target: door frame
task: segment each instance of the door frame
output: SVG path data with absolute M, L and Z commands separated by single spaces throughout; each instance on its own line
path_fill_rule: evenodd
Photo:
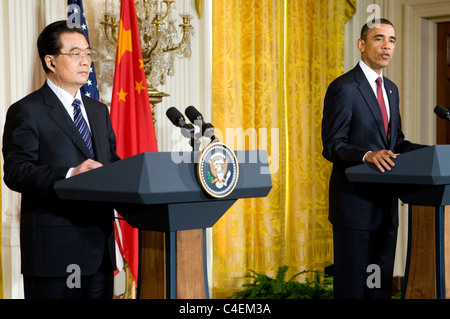
M 436 116 L 433 111 L 437 101 L 437 68 L 436 64 L 437 54 L 437 23 L 450 21 L 450 2 L 446 0 L 431 1 L 427 0 L 407 0 L 404 5 L 403 20 L 404 41 L 403 46 L 403 66 L 402 108 L 401 113 L 403 118 L 408 120 L 403 120 L 403 128 L 409 139 L 426 144 L 436 144 Z

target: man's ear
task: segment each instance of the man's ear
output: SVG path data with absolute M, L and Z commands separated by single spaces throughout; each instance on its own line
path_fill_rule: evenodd
M 54 58 L 52 56 L 48 55 L 45 58 L 45 60 L 47 68 L 54 72 L 56 67 L 54 63 Z
M 358 39 L 357 42 L 357 46 L 361 53 L 364 53 L 365 49 L 365 41 L 361 39 Z

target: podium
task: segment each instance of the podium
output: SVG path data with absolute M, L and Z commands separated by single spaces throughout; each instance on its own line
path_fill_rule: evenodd
M 239 178 L 233 191 L 225 198 L 214 198 L 205 193 L 198 182 L 196 174 L 196 162 L 200 154 L 196 152 L 165 152 L 143 153 L 55 183 L 55 190 L 60 199 L 103 202 L 111 204 L 130 225 L 141 230 L 141 237 L 140 250 L 141 254 L 139 288 L 141 298 L 209 298 L 208 291 L 206 257 L 205 229 L 213 226 L 239 198 L 265 197 L 271 191 L 272 185 L 266 151 L 258 151 L 239 151 L 235 152 L 239 165 Z
M 403 291 L 402 296 L 408 299 L 435 299 L 450 298 L 450 205 L 450 182 L 450 145 L 435 145 L 399 155 L 392 170 L 381 173 L 373 164 L 364 164 L 346 169 L 346 175 L 351 182 L 391 184 L 398 198 L 409 205 L 408 214 L 408 248 Z

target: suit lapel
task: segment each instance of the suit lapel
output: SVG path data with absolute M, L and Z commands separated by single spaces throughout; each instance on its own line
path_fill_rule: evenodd
M 385 78 L 385 87 L 389 102 L 390 116 L 390 123 L 389 121 L 390 129 L 390 141 L 396 141 L 397 136 L 397 132 L 396 128 L 398 123 L 397 124 L 397 119 L 399 118 L 398 114 L 399 110 L 398 106 L 399 102 L 397 98 L 397 95 L 393 92 L 396 92 L 396 87 L 394 83 L 389 80 L 390 79 Z M 391 145 L 396 143 L 394 142 L 395 143 L 391 143 Z
M 80 150 L 87 158 L 93 158 L 86 144 L 82 138 L 77 128 L 59 99 L 50 88 L 46 83 L 45 83 L 41 90 L 45 103 L 49 106 L 49 110 L 48 114 L 51 119 L 60 127 L 63 133 L 67 135 Z
M 384 123 L 382 115 L 381 110 L 376 97 L 373 90 L 359 65 L 354 68 L 355 74 L 355 79 L 359 84 L 358 88 L 361 94 L 366 102 L 368 107 L 369 107 L 370 111 L 374 118 L 378 127 L 379 132 L 385 144 L 386 148 L 388 147 L 388 142 L 387 137 L 385 133 Z

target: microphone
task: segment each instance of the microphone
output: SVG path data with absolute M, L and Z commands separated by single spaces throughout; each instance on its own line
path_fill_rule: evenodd
M 450 121 L 450 110 L 447 108 L 441 105 L 437 105 L 434 109 L 434 113 L 438 115 L 440 118 L 445 119 Z
M 185 113 L 189 120 L 196 125 L 200 127 L 202 131 L 202 136 L 207 137 L 212 139 L 210 140 L 214 140 L 216 139 L 214 135 L 214 129 L 213 125 L 209 123 L 205 123 L 205 122 L 201 113 L 193 106 L 190 106 L 186 108 Z
M 181 128 L 181 132 L 184 137 L 193 139 L 194 137 L 194 132 L 195 130 L 193 125 L 191 124 L 187 124 L 185 119 L 183 115 L 174 107 L 170 107 L 166 112 L 166 115 L 172 123 L 176 126 Z

